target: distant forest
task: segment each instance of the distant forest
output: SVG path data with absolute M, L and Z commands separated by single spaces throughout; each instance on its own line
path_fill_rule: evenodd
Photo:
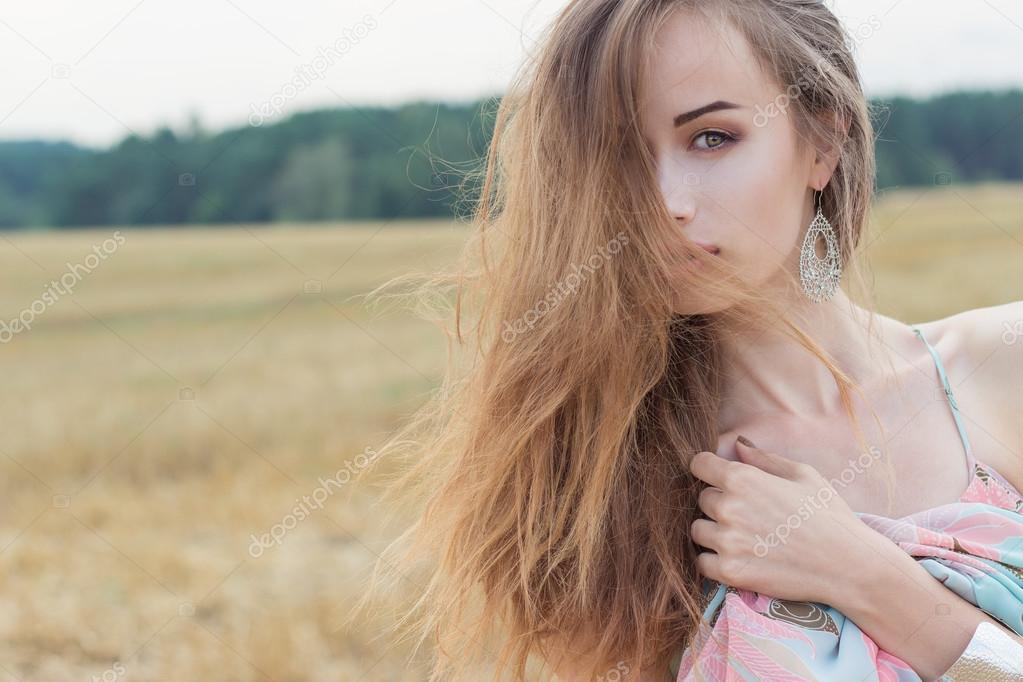
M 360 107 L 299 113 L 274 124 L 251 125 L 209 134 L 195 125 L 187 134 L 164 128 L 149 137 L 129 136 L 110 148 L 95 151 L 66 143 L 34 141 L 0 142 L 0 228 L 30 228 L 99 225 L 136 225 L 448 217 L 462 212 L 475 190 L 462 184 L 462 172 L 478 168 L 488 143 L 496 100 L 491 99 L 460 105 L 422 101 L 395 108 Z M 925 99 L 896 98 L 873 101 L 877 134 L 878 188 L 1023 179 L 1023 90 L 997 92 L 956 92 Z

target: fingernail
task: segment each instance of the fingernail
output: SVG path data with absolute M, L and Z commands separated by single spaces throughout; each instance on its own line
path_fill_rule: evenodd
M 737 436 L 737 441 L 748 447 L 752 448 L 756 447 L 752 441 L 741 435 Z

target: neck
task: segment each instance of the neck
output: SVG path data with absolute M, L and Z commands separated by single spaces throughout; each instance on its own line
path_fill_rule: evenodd
M 748 422 L 756 415 L 773 414 L 825 417 L 833 416 L 843 411 L 838 385 L 831 373 L 816 356 L 780 331 L 772 329 L 767 331 L 737 330 L 725 343 L 725 372 L 720 421 L 723 430 Z M 875 315 L 873 337 L 867 332 L 868 312 L 853 303 L 840 288 L 830 301 L 817 304 L 803 298 L 792 303 L 789 309 L 793 321 L 818 343 L 829 357 L 847 376 L 866 390 L 881 385 L 895 370 L 896 365 L 906 365 L 907 352 L 906 325 L 883 315 Z

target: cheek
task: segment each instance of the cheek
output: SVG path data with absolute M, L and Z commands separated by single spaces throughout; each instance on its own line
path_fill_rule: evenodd
M 731 225 L 726 238 L 733 256 L 744 265 L 755 279 L 763 279 L 786 262 L 794 248 L 798 248 L 802 234 L 801 217 L 805 181 L 801 176 L 792 150 L 783 144 L 784 140 L 763 139 L 756 142 L 748 140 L 745 150 L 737 146 L 734 153 L 719 166 L 715 192 L 716 212 L 723 220 Z

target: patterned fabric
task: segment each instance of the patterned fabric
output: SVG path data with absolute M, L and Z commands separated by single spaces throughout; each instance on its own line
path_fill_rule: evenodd
M 820 603 L 787 601 L 719 584 L 703 615 L 711 629 L 703 628 L 681 658 L 676 682 L 760 682 L 807 682 L 833 680 L 920 682 L 921 678 L 902 660 L 882 650 L 850 620 L 833 607 Z M 991 468 L 977 462 L 973 480 L 960 500 L 896 520 L 868 514 L 858 514 L 865 523 L 894 541 L 951 590 L 1023 636 L 1023 502 L 1023 496 Z
M 872 640 L 838 610 L 826 604 L 778 599 L 706 580 L 704 589 L 710 600 L 703 614 L 704 625 L 677 661 L 676 682 L 760 682 L 814 682 L 818 680 L 844 680 L 888 682 L 921 682 L 921 678 L 902 660 L 880 649 Z M 946 587 L 1023 636 L 1023 495 L 997 471 L 975 459 L 940 357 L 917 327 L 912 328 L 931 353 L 963 443 L 970 480 L 967 488 L 958 501 L 896 519 L 864 513 L 857 514 L 865 523 L 897 544 Z M 1019 664 L 1023 681 L 1023 660 Z

